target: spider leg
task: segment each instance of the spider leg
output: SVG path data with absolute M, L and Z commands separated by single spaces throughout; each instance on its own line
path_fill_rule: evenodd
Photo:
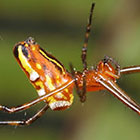
M 49 107 L 47 104 L 33 116 L 30 118 L 26 120 L 14 121 L 0 121 L 0 125 L 16 125 L 14 126 L 21 125 L 29 125 L 42 116 L 46 111 Z
M 136 112 L 140 115 L 140 105 L 138 104 L 127 95 L 127 93 L 126 93 L 114 82 L 113 81 L 101 78 L 97 78 L 96 81 L 100 83 L 101 85 L 105 87 L 105 89 L 109 91 L 110 92 L 122 102 L 128 106 L 130 108 Z
M 81 103 L 83 99 L 83 96 L 81 90 L 79 88 L 77 81 L 75 72 L 72 64 L 70 62 L 70 66 L 69 64 L 72 76 L 75 81 L 74 81 L 77 95 L 79 96 Z
M 86 27 L 86 30 L 84 44 L 82 50 L 82 55 L 81 56 L 84 70 L 88 69 L 87 68 L 86 56 L 87 54 L 87 48 L 89 37 L 89 36 L 91 29 L 92 17 L 95 4 L 96 3 L 92 3 L 91 10 L 90 11 L 90 15 L 88 21 L 88 23 Z
M 86 76 L 85 72 L 87 71 L 87 63 L 86 59 L 87 53 L 87 48 L 88 44 L 89 36 L 91 29 L 92 17 L 95 4 L 96 3 L 92 3 L 92 4 L 89 17 L 87 27 L 86 25 L 86 30 L 84 44 L 82 50 L 82 55 L 81 55 L 83 66 L 83 76 L 82 74 L 83 78 L 83 88 L 80 94 L 82 94 L 79 96 L 81 96 L 80 100 L 81 102 L 85 102 L 86 98 Z
M 122 68 L 120 71 L 121 74 L 128 74 L 133 73 L 140 72 L 140 65 L 136 66 L 134 66 L 126 67 Z
M 10 113 L 21 111 L 27 109 L 36 104 L 42 101 L 47 99 L 49 97 L 53 95 L 58 93 L 59 92 L 63 90 L 69 86 L 75 81 L 73 80 L 64 84 L 58 88 L 48 93 L 33 100 L 25 104 L 15 107 L 8 108 L 8 107 L 1 105 L 0 106 L 0 110 Z
M 5 111 L 3 112 L 11 113 L 18 112 L 24 110 L 25 110 L 36 104 L 40 102 L 38 97 L 37 99 L 33 100 L 32 101 L 18 106 L 14 107 L 9 107 L 2 105 L 0 105 L 0 110 Z
M 87 101 L 86 100 L 86 75 L 84 73 L 86 72 L 83 72 L 83 88 L 82 89 L 80 101 L 83 102 Z

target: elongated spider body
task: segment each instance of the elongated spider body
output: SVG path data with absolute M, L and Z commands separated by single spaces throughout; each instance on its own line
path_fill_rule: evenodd
M 90 91 L 94 91 L 107 90 L 130 108 L 139 114 L 140 114 L 140 106 L 134 101 L 116 84 L 116 80 L 123 74 L 131 73 L 140 72 L 140 66 L 136 66 L 126 67 L 121 69 L 118 63 L 113 59 L 107 56 L 98 63 L 95 69 L 88 70 L 87 65 L 86 58 L 89 35 L 91 28 L 92 17 L 95 4 L 93 3 L 91 7 L 89 19 L 86 29 L 84 44 L 82 50 L 82 55 L 81 55 L 83 66 L 83 72 L 76 71 L 75 72 L 71 63 L 70 66 L 71 72 L 66 71 L 63 65 L 53 56 L 48 53 L 39 46 L 32 37 L 30 37 L 24 41 L 20 42 L 16 44 L 13 50 L 14 55 L 17 61 L 38 93 L 39 97 L 25 104 L 15 107 L 9 108 L 0 104 L 0 110 L 10 113 L 16 112 L 27 109 L 36 104 L 43 101 L 47 104 L 32 117 L 26 120 L 14 121 L 0 121 L 0 125 L 29 125 L 44 114 L 48 108 L 55 110 L 63 110 L 68 108 L 72 105 L 74 96 L 73 91 L 74 87 L 75 87 L 81 102 L 84 102 L 86 99 L 86 93 Z

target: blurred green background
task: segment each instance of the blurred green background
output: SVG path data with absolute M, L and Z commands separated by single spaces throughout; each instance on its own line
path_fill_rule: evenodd
M 25 40 L 27 37 L 32 36 L 41 46 L 43 48 L 52 54 L 63 63 L 66 68 L 69 69 L 69 62 L 73 63 L 74 67 L 79 70 L 82 70 L 82 66 L 80 56 L 84 38 L 85 28 L 89 14 L 90 7 L 92 2 L 96 2 L 93 19 L 92 30 L 90 37 L 88 49 L 88 61 L 89 67 L 93 65 L 95 66 L 105 55 L 111 56 L 120 63 L 121 67 L 140 64 L 140 1 L 138 0 L 105 0 L 73 0 L 69 1 L 63 0 L 38 0 L 40 1 L 28 0 L 21 1 L 17 0 L 1 0 L 0 3 L 0 103 L 9 106 L 16 106 L 27 102 L 37 97 L 37 94 L 35 90 L 31 85 L 25 75 L 21 70 L 14 58 L 12 52 L 13 47 L 17 42 Z M 22 127 L 4 126 L 0 126 L 0 139 L 13 140 L 25 140 L 25 138 L 29 138 L 35 140 L 39 139 L 44 140 L 101 140 L 124 140 L 139 139 L 140 133 L 140 119 L 138 115 L 128 108 L 106 91 L 101 91 L 87 94 L 87 101 L 82 105 L 74 91 L 75 98 L 74 102 L 70 109 L 63 111 L 47 111 L 45 115 L 31 125 Z M 140 74 L 134 74 L 122 76 L 118 83 L 128 94 L 140 103 Z M 36 105 L 30 109 L 19 113 L 11 114 L 0 112 L 0 120 L 18 120 L 30 117 L 42 106 Z

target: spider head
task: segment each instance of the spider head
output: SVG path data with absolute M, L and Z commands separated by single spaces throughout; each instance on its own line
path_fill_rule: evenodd
M 113 80 L 115 80 L 119 78 L 120 77 L 119 73 L 119 69 L 116 68 L 116 64 L 112 63 L 114 62 L 111 63 L 111 61 L 100 61 L 98 65 L 97 66 L 96 71 L 97 71 L 102 74 Z

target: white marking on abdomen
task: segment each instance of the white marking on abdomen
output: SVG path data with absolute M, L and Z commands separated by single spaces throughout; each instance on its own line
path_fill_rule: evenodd
M 45 90 L 44 89 L 43 87 L 42 89 L 38 90 L 37 91 L 39 96 L 42 96 L 46 94 Z
M 26 57 L 23 55 L 22 50 L 22 46 L 19 46 L 18 50 L 19 54 L 19 58 L 22 65 L 29 74 L 30 76 L 30 80 L 33 81 L 35 81 L 38 77 L 39 79 L 39 74 L 35 71 L 29 63 Z
M 33 81 L 37 80 L 39 78 L 39 74 L 35 71 L 33 70 L 30 74 L 30 80 Z
M 55 102 L 49 104 L 49 105 L 52 110 L 56 110 L 54 109 L 59 108 L 69 106 L 71 105 L 71 103 L 67 101 L 57 101 Z

